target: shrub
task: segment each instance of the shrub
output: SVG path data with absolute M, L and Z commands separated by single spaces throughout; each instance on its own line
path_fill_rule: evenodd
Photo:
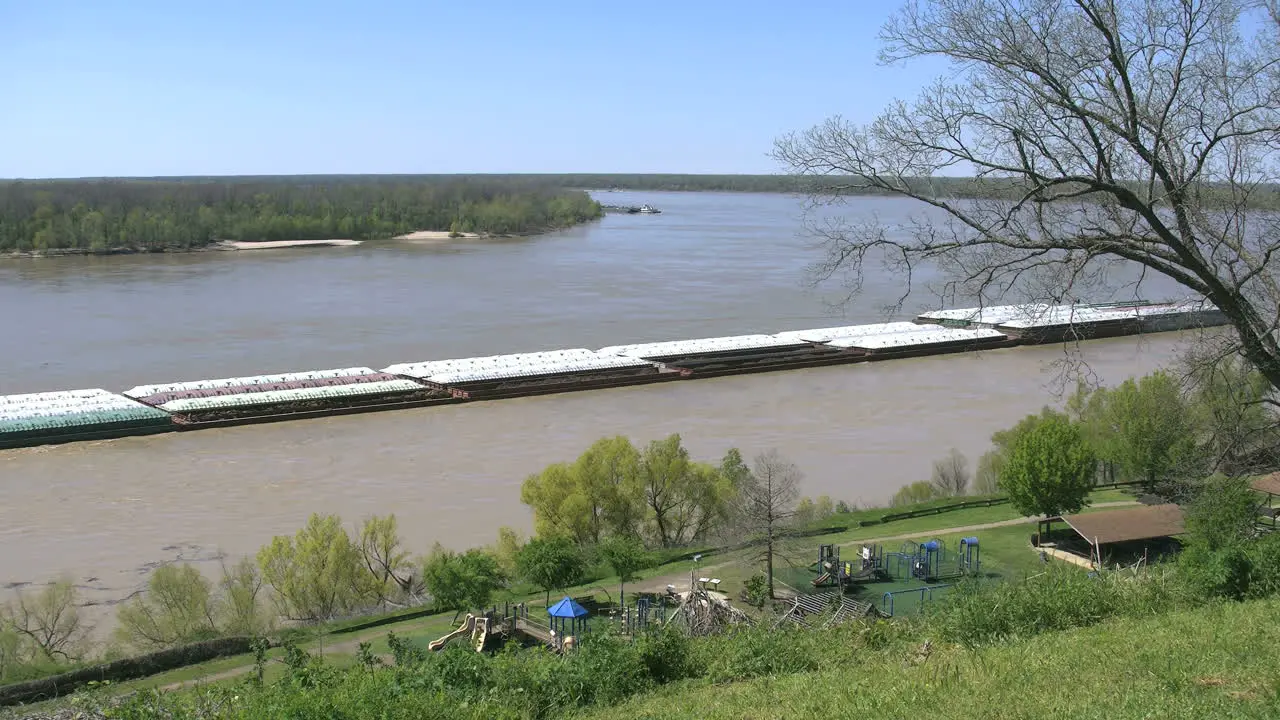
M 1019 583 L 1005 582 L 990 584 L 979 581 L 962 582 L 947 600 L 932 609 L 932 624 L 944 639 L 971 646 L 1036 635 L 1043 632 L 1088 626 L 1111 617 L 1165 612 L 1173 608 L 1183 596 L 1173 585 L 1173 577 L 1162 571 L 1151 571 L 1136 575 L 1107 574 L 1098 576 L 1087 576 L 1072 568 L 1052 566 L 1047 572 Z

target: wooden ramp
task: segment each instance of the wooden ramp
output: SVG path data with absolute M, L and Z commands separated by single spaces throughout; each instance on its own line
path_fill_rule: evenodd
M 515 630 L 544 644 L 552 648 L 558 647 L 552 634 L 549 627 L 518 616 L 515 620 Z

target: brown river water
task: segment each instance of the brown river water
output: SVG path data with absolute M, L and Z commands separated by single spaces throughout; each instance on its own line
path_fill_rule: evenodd
M 1062 359 L 1079 353 L 1099 379 L 1111 383 L 1165 364 L 1192 339 L 1186 333 L 802 370 L 0 452 L 0 584 L 42 582 L 67 572 L 98 602 L 132 593 L 156 562 L 252 553 L 274 535 L 293 532 L 313 512 L 337 513 L 352 524 L 369 515 L 396 512 L 409 547 L 425 552 L 435 540 L 457 548 L 490 542 L 500 525 L 531 527 L 517 490 L 524 477 L 550 463 L 571 459 L 604 434 L 624 434 L 641 443 L 678 431 L 696 458 L 714 461 L 731 445 L 749 455 L 775 446 L 805 472 L 804 492 L 866 504 L 884 502 L 900 485 L 929 477 L 931 461 L 956 446 L 974 460 L 986 449 L 991 433 L 1057 399 Z M 491 354 L 881 321 L 901 282 L 889 276 L 868 278 L 862 298 L 837 317 L 827 307 L 840 289 L 809 288 L 806 269 L 819 255 L 799 231 L 800 203 L 786 196 L 749 194 L 605 193 L 604 203 L 650 203 L 665 210 L 658 216 L 609 216 L 599 223 L 542 237 L 500 242 L 440 245 L 383 243 L 344 248 L 0 261 L 0 394 L 95 386 L 117 391 L 145 383 Z M 904 219 L 912 206 L 886 199 L 859 199 L 843 212 Z M 1146 297 L 1183 296 L 1171 283 L 1147 280 Z M 907 311 L 937 306 L 922 296 Z

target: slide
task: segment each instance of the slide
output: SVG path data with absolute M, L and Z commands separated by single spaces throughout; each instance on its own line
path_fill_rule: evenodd
M 488 617 L 476 618 L 474 622 L 474 630 L 471 639 L 475 647 L 477 652 L 484 652 L 489 639 L 490 621 Z
M 831 578 L 830 573 L 823 573 L 817 578 L 812 581 L 812 585 L 816 587 L 824 584 L 828 582 Z
M 428 650 L 435 652 L 442 649 L 452 640 L 463 636 L 472 634 L 474 630 L 476 622 L 476 617 L 472 614 L 467 614 L 463 624 L 456 630 L 428 644 Z
M 865 580 L 872 579 L 878 576 L 879 572 L 879 569 L 874 567 L 868 567 L 861 570 L 854 575 L 850 576 L 852 580 Z

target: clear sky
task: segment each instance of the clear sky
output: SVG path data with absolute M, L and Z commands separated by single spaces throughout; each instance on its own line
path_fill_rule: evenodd
M 897 3 L 893 0 L 614 2 L 436 2 L 429 0 L 190 2 L 183 0 L 0 0 L 0 177 L 43 177 L 327 173 L 610 172 L 767 173 L 779 170 L 767 156 L 775 136 L 837 114 L 869 120 L 895 96 L 908 97 L 940 71 L 937 65 L 884 68 L 876 63 L 878 29 Z

